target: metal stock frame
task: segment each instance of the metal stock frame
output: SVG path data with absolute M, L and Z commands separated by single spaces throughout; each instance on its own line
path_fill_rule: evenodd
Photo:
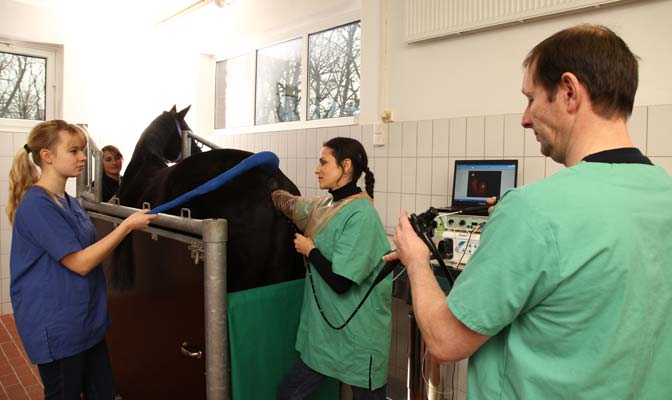
M 228 234 L 228 222 L 224 219 L 209 219 L 201 220 L 164 214 L 160 214 L 145 231 L 155 237 L 161 236 L 189 244 L 202 244 L 204 249 L 204 291 L 206 371 L 206 390 L 207 400 L 228 400 L 230 396 L 230 376 L 227 313 L 227 295 L 226 262 Z M 86 151 L 88 162 L 84 171 L 77 179 L 77 198 L 92 219 L 99 219 L 118 224 L 139 209 L 113 204 L 101 203 L 102 191 L 102 154 L 87 132 L 88 140 Z M 190 131 L 183 131 L 182 153 L 185 158 L 191 154 L 190 137 L 212 148 L 220 147 L 195 135 Z M 91 182 L 95 179 L 99 184 L 94 187 Z

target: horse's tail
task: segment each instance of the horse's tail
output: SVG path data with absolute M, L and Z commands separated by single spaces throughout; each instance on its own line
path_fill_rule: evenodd
M 123 291 L 128 290 L 133 287 L 135 280 L 135 268 L 133 258 L 134 260 L 132 235 L 127 235 L 112 253 L 111 258 L 111 265 L 112 267 L 109 274 L 110 280 L 109 284 L 110 288 L 119 291 Z

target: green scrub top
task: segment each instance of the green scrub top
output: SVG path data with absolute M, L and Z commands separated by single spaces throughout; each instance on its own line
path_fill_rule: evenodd
M 672 178 L 660 167 L 638 164 L 610 164 L 582 162 L 549 178 L 509 192 L 495 209 L 482 234 L 480 245 L 446 300 L 453 314 L 473 331 L 492 337 L 469 360 L 467 399 L 672 399 L 671 371 L 672 363 L 672 224 Z
M 300 322 L 297 335 L 296 349 L 300 352 L 303 362 L 314 370 L 353 386 L 375 390 L 386 384 L 391 334 L 391 310 L 392 278 L 390 274 L 375 287 L 363 305 L 346 327 L 340 330 L 333 330 L 323 319 L 316 305 L 309 278 L 306 278 Z M 369 198 L 365 197 L 353 200 L 343 206 L 313 238 L 315 245 L 326 258 L 331 261 L 334 273 L 350 279 L 356 284 L 340 296 L 330 288 L 313 266 L 311 266 L 312 276 L 319 302 L 330 322 L 339 327 L 356 308 L 384 264 L 381 257 L 391 250 L 383 225 Z M 310 206 L 306 202 L 322 200 L 299 198 L 294 209 Z

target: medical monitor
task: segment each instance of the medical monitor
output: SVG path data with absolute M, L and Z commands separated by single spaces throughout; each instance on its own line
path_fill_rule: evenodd
M 456 160 L 455 162 L 451 208 L 455 209 L 460 208 L 477 206 L 486 204 L 486 199 L 495 196 L 499 198 L 507 191 L 517 186 L 517 174 L 518 160 Z

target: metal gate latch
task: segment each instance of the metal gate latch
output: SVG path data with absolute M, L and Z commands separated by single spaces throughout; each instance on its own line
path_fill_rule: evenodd
M 194 264 L 198 264 L 201 259 L 203 258 L 204 254 L 204 246 L 202 242 L 193 242 L 188 245 L 188 248 L 190 252 L 191 258 L 194 259 Z

